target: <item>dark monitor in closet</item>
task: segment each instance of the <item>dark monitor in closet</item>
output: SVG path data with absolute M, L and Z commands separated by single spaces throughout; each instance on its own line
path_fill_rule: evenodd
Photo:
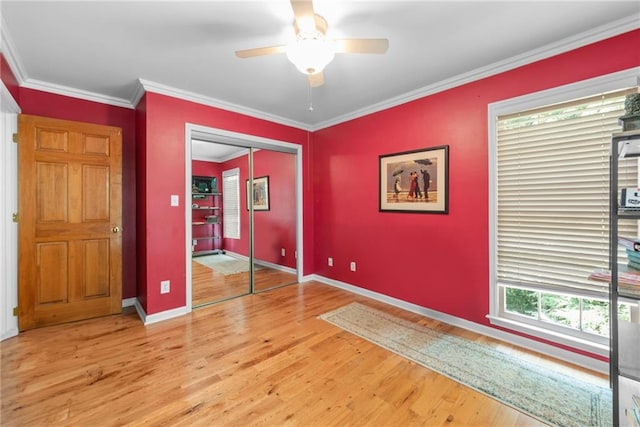
M 217 192 L 217 177 L 193 176 L 192 179 L 192 193 L 208 194 L 212 194 Z

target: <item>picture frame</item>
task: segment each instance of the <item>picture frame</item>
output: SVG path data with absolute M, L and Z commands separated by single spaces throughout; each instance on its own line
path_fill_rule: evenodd
M 448 203 L 449 145 L 443 145 L 428 148 L 383 155 L 379 155 L 379 212 L 429 213 L 448 214 Z
M 253 190 L 250 189 L 249 179 L 246 180 L 247 198 L 247 202 L 246 206 L 248 211 L 250 204 L 250 195 L 253 195 L 253 211 L 270 211 L 269 182 L 269 176 L 264 176 L 262 177 L 257 177 L 253 179 Z

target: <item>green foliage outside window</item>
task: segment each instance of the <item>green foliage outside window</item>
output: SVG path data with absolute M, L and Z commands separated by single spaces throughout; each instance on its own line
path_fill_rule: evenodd
M 505 311 L 580 330 L 605 337 L 609 337 L 609 302 L 600 300 L 575 297 L 549 293 L 505 287 Z M 619 320 L 630 321 L 631 315 L 630 305 L 625 304 L 619 304 L 618 309 Z
M 545 294 L 541 294 L 541 318 L 548 321 L 570 327 L 578 330 L 580 326 L 580 302 L 579 298 L 561 295 L 544 293 Z
M 514 288 L 506 288 L 506 310 L 515 313 L 531 317 L 537 318 L 538 312 L 538 292 Z

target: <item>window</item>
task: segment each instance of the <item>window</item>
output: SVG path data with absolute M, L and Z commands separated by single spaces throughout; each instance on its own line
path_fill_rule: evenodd
M 604 355 L 608 344 L 608 288 L 606 284 L 587 279 L 595 268 L 609 268 L 609 158 L 611 134 L 621 130 L 617 119 L 624 114 L 624 98 L 629 91 L 614 91 L 550 105 L 544 97 L 536 96 L 533 105 L 519 111 L 506 104 L 490 106 L 491 136 L 491 239 L 491 311 L 489 317 L 492 323 L 591 351 L 598 349 Z M 620 183 L 628 187 L 638 187 L 638 160 L 622 161 Z M 621 235 L 637 236 L 638 232 L 637 220 L 619 224 Z M 621 315 L 628 317 L 637 307 L 621 305 Z M 521 98 L 512 104 L 524 105 Z
M 503 317 L 518 319 L 519 315 L 522 322 L 541 323 L 550 331 L 554 331 L 558 333 L 569 333 L 576 336 L 585 335 L 592 341 L 605 345 L 609 334 L 609 303 L 607 299 L 577 296 L 577 294 L 562 294 L 549 291 L 533 290 L 500 284 L 500 293 L 502 312 Z M 619 304 L 618 313 L 620 319 L 628 321 L 632 320 L 633 305 L 628 304 Z
M 227 238 L 240 239 L 240 208 L 239 203 L 240 199 L 239 192 L 239 169 L 235 168 L 227 171 L 223 171 L 222 175 L 223 187 L 223 237 Z

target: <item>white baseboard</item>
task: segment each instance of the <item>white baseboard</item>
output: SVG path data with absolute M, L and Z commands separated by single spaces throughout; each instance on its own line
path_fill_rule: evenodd
M 137 299 L 138 298 L 135 297 L 131 298 L 127 298 L 122 300 L 122 308 L 124 308 L 134 306 Z
M 265 261 L 257 260 L 255 260 L 255 264 L 261 266 L 288 273 L 296 275 L 295 274 L 297 273 L 296 269 L 289 267 L 269 262 Z
M 392 297 L 362 288 L 343 282 L 313 274 L 304 277 L 304 282 L 314 280 L 355 294 L 363 296 L 427 317 L 486 336 L 514 345 L 543 354 L 604 374 L 609 373 L 609 363 L 547 344 L 503 331 L 430 309 Z
M 138 299 L 136 298 L 134 305 L 135 308 L 138 315 L 144 324 L 146 318 L 146 314 L 140 303 Z
M 224 252 L 224 254 L 232 257 L 247 261 L 249 260 L 249 257 L 230 251 L 229 251 L 225 249 Z
M 138 314 L 142 321 L 145 326 L 151 324 L 170 319 L 184 315 L 188 313 L 187 307 L 185 306 L 169 310 L 164 311 L 156 314 L 147 315 L 141 305 L 138 299 L 136 297 L 134 305 Z
M 255 259 L 255 264 L 266 267 L 285 272 L 293 274 L 296 274 L 296 269 L 289 267 L 270 262 L 257 259 Z M 225 250 L 225 254 L 232 257 L 247 261 L 249 261 L 249 257 Z
M 299 283 L 305 283 L 307 282 L 316 280 L 317 281 L 322 281 L 321 278 L 323 276 L 319 276 L 315 274 L 311 274 L 309 275 L 305 275 L 301 277 L 301 282 Z
M 0 337 L 0 341 L 17 336 L 19 333 L 18 329 L 16 328 L 11 328 L 5 331 L 4 331 Z

